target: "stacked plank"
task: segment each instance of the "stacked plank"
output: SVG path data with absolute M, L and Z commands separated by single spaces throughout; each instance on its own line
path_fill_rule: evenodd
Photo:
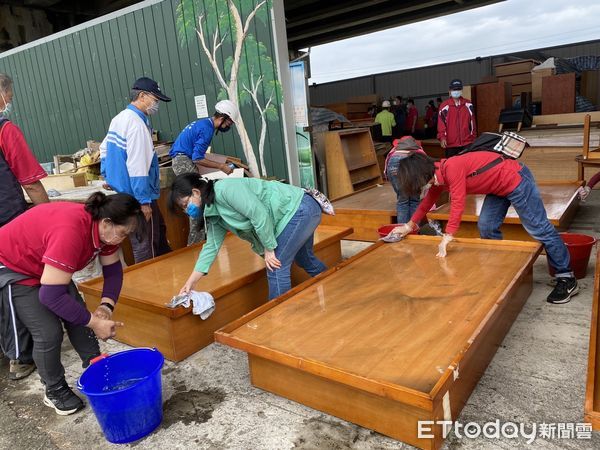
M 494 65 L 496 76 L 499 82 L 511 83 L 512 87 L 512 98 L 519 97 L 524 92 L 532 92 L 532 79 L 531 70 L 540 62 L 529 59 L 527 60 L 522 60 Z

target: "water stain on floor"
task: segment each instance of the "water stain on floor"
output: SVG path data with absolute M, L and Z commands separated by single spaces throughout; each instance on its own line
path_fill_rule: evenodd
M 204 423 L 211 419 L 213 413 L 217 406 L 225 400 L 227 394 L 222 389 L 214 388 L 203 390 L 202 391 L 196 390 L 175 393 L 164 405 L 164 416 L 162 424 L 162 428 L 167 428 L 174 424 L 181 422 L 186 425 L 193 423 Z
M 357 426 L 343 424 L 322 418 L 312 418 L 304 420 L 304 426 L 299 435 L 294 442 L 294 449 L 312 450 L 317 448 L 331 450 L 343 450 L 354 447 L 358 440 L 362 440 Z

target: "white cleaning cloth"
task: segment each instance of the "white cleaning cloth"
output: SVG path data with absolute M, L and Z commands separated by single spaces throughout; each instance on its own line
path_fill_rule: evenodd
M 174 296 L 166 306 L 170 308 L 174 308 L 178 306 L 189 307 L 192 302 L 192 311 L 194 315 L 199 315 L 202 320 L 206 320 L 211 315 L 215 308 L 215 304 L 213 296 L 207 292 L 189 291 L 191 293 Z

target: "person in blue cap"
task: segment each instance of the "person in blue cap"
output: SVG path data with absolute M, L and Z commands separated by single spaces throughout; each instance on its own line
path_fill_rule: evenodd
M 166 236 L 166 227 L 157 202 L 160 192 L 158 158 L 153 145 L 150 117 L 158 112 L 160 101 L 171 102 L 170 98 L 161 91 L 157 82 L 147 77 L 143 77 L 136 80 L 130 92 L 130 104 L 112 119 L 106 136 L 100 146 L 101 158 L 101 172 L 110 188 L 120 193 L 127 193 L 138 200 L 146 220 L 144 234 L 146 239 L 137 234 L 129 235 L 134 257 L 136 264 L 171 251 Z

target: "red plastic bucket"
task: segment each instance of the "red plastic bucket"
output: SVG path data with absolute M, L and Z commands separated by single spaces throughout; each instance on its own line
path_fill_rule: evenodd
M 565 243 L 570 255 L 570 264 L 576 278 L 579 279 L 586 277 L 587 269 L 592 248 L 596 242 L 596 238 L 587 235 L 570 233 L 559 233 Z M 555 269 L 548 263 L 549 272 L 551 276 L 555 276 Z
M 388 235 L 393 229 L 404 224 L 400 223 L 398 224 L 392 224 L 380 226 L 377 230 L 378 233 L 380 237 L 384 237 Z M 418 234 L 417 230 L 410 233 L 411 234 Z

